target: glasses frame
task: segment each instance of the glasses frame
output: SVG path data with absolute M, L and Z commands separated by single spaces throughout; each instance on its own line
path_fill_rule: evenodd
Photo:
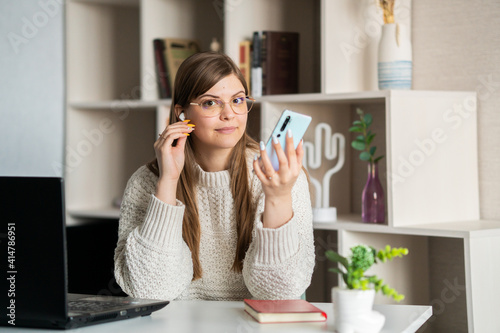
M 245 96 L 245 101 L 246 103 L 249 99 L 252 103 L 248 109 L 246 113 L 239 113 L 235 111 L 231 102 L 232 101 L 227 102 L 219 99 L 220 100 L 217 100 L 222 102 L 219 113 L 218 114 L 207 116 L 209 115 L 205 115 L 205 117 L 216 117 L 220 115 L 224 109 L 227 103 L 230 107 L 233 112 L 238 115 L 241 115 L 249 113 L 253 106 L 256 101 L 252 96 Z M 194 105 L 198 106 L 203 109 L 200 103 L 197 103 L 191 102 L 190 105 Z

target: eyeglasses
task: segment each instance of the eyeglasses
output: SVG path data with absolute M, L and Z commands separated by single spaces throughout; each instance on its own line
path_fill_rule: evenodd
M 203 111 L 205 116 L 210 117 L 214 117 L 220 115 L 226 104 L 224 101 L 215 99 L 206 99 L 198 103 L 190 103 L 190 105 L 196 105 L 200 106 Z M 250 96 L 243 97 L 234 98 L 228 102 L 232 110 L 237 114 L 244 114 L 248 113 L 251 109 L 255 101 L 255 99 Z

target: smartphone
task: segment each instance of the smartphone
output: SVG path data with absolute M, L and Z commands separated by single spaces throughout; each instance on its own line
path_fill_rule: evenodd
M 266 150 L 275 171 L 279 171 L 279 162 L 276 153 L 272 144 L 272 139 L 274 135 L 278 138 L 282 148 L 285 150 L 286 144 L 286 138 L 288 130 L 291 129 L 294 143 L 294 148 L 296 149 L 307 129 L 310 124 L 312 117 L 289 110 L 284 110 L 281 115 L 266 145 Z

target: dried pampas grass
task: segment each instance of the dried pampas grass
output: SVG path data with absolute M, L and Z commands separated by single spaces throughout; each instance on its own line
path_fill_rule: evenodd
M 394 23 L 394 6 L 395 0 L 378 0 L 378 2 L 380 6 L 383 10 L 383 14 L 384 24 Z

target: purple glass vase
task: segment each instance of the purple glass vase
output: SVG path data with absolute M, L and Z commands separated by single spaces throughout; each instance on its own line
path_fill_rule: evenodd
M 362 221 L 369 223 L 385 223 L 385 199 L 384 192 L 378 174 L 378 163 L 368 163 L 368 178 L 362 193 Z

